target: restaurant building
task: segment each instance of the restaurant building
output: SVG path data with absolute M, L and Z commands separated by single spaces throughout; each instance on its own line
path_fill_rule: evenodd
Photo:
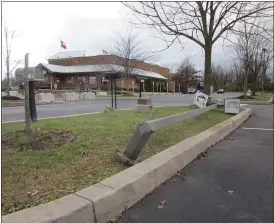
M 139 89 L 140 79 L 149 79 L 157 85 L 160 83 L 166 83 L 167 79 L 168 79 L 169 69 L 153 64 L 151 64 L 136 60 L 131 62 L 134 66 L 133 70 L 128 78 L 123 78 L 124 74 L 123 60 L 117 56 L 113 55 L 105 55 L 87 56 L 85 51 L 70 51 L 66 52 L 60 52 L 48 58 L 48 64 L 42 63 L 36 65 L 42 67 L 45 72 L 45 77 L 43 82 L 36 83 L 36 88 L 45 88 L 59 90 L 70 90 L 79 89 L 83 86 L 85 90 L 98 90 L 105 91 L 110 89 L 110 81 L 106 78 L 106 74 L 110 74 L 116 72 L 122 73 L 122 78 L 117 81 L 117 87 L 121 89 L 131 88 Z

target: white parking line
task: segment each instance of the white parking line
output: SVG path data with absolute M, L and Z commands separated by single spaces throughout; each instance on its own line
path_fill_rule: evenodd
M 87 115 L 91 115 L 96 114 L 103 113 L 105 112 L 93 112 L 91 113 L 86 113 L 76 114 L 70 115 L 60 116 L 50 117 L 40 118 L 37 120 L 51 119 L 62 118 L 71 117 L 78 116 Z M 2 124 L 12 123 L 23 122 L 26 120 L 13 120 L 15 121 L 10 121 L 2 122 Z M 119 109 L 122 110 L 133 110 L 131 109 Z
M 273 129 L 263 128 L 247 128 L 243 127 L 242 129 L 249 130 L 256 130 L 269 131 L 273 131 Z
M 91 115 L 96 114 L 103 113 L 105 112 L 93 112 L 91 113 L 86 113 L 76 114 L 61 116 L 50 117 L 40 118 L 38 120 L 52 119 L 61 118 L 71 117 L 85 115 Z M 24 122 L 26 120 L 16 120 L 12 121 L 6 121 L 1 123 L 1 124 L 14 123 L 20 122 Z M 119 109 L 119 111 L 132 110 L 136 109 L 134 108 L 131 108 L 127 109 Z M 168 106 L 152 106 L 155 107 L 170 107 Z M 178 106 L 183 106 L 181 105 L 171 105 L 171 107 Z

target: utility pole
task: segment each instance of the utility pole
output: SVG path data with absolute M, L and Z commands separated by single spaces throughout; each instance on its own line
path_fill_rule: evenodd
M 30 115 L 29 98 L 29 88 L 28 71 L 28 58 L 29 54 L 27 53 L 25 56 L 25 68 L 24 83 L 25 99 L 25 131 L 29 133 L 31 132 L 31 124 Z

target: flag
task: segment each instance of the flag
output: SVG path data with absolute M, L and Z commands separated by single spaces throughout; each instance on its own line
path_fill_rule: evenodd
M 103 55 L 109 55 L 109 53 L 107 51 L 103 50 Z
M 62 40 L 61 42 L 61 47 L 65 49 L 66 49 L 66 45 Z

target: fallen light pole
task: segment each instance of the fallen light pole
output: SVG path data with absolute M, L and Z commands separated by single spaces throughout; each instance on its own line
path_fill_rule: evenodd
M 207 107 L 193 110 L 183 113 L 179 114 L 152 120 L 145 121 L 137 125 L 137 127 L 129 143 L 126 148 L 123 152 L 116 150 L 116 152 L 122 162 L 128 165 L 134 165 L 138 162 L 137 159 L 143 149 L 147 143 L 151 135 L 156 131 L 162 128 L 164 128 L 176 123 L 196 116 L 214 109 L 218 106 L 215 104 Z

